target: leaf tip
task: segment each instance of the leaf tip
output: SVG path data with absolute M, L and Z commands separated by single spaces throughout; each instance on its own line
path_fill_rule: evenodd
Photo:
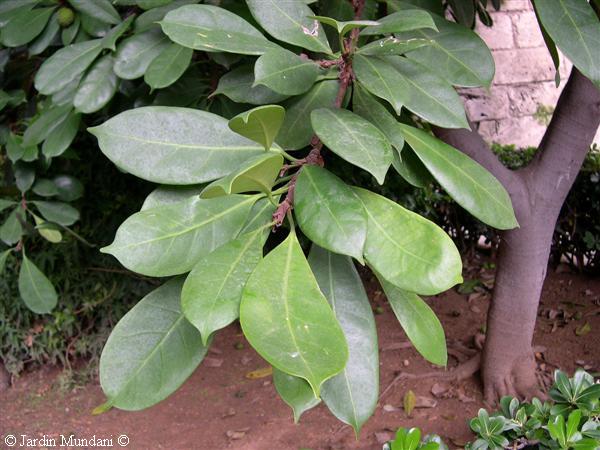
M 94 408 L 91 413 L 94 416 L 102 414 L 108 411 L 112 408 L 112 402 L 111 400 L 107 400 L 106 402 Z

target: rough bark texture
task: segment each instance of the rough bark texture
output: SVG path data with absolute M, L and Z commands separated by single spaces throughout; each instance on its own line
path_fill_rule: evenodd
M 534 160 L 526 168 L 512 173 L 500 163 L 476 131 L 435 129 L 436 135 L 482 164 L 500 180 L 510 194 L 520 227 L 501 233 L 498 264 L 495 287 L 487 323 L 486 341 L 482 359 L 481 370 L 486 400 L 491 402 L 503 395 L 516 395 L 527 397 L 538 391 L 532 347 L 532 341 L 540 296 L 546 272 L 554 227 L 564 201 L 579 171 L 600 123 L 600 91 L 574 68 L 556 107 L 554 115 Z

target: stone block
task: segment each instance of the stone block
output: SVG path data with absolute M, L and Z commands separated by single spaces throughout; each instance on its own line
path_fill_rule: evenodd
M 555 70 L 551 57 L 545 49 L 535 48 L 530 49 L 508 50 L 498 50 L 493 53 L 496 65 L 496 75 L 494 80 L 494 84 L 501 85 L 537 82 L 554 80 Z
M 509 107 L 509 100 L 506 87 L 500 86 L 493 86 L 490 92 L 483 89 L 466 89 L 461 91 L 461 96 L 463 97 L 468 117 L 473 121 L 478 122 L 484 120 L 508 118 L 510 114 Z
M 501 11 L 519 11 L 532 10 L 532 6 L 529 0 L 503 0 L 501 3 Z
M 519 148 L 531 146 L 538 146 L 545 131 L 546 127 L 537 122 L 532 116 L 526 116 L 525 117 L 494 120 L 480 122 L 478 130 L 487 142 L 496 142 L 502 144 L 513 144 Z
M 529 115 L 535 115 L 541 105 L 554 108 L 564 85 L 564 83 L 557 89 L 553 81 L 551 82 L 544 82 L 510 87 L 508 90 L 508 97 L 510 101 L 509 108 L 511 116 L 518 117 Z
M 542 34 L 535 15 L 534 11 L 527 11 L 514 14 L 512 15 L 512 19 L 516 46 L 521 48 L 536 47 L 544 47 L 545 45 Z
M 499 49 L 509 49 L 514 48 L 515 44 L 514 41 L 512 23 L 510 16 L 507 14 L 501 12 L 499 13 L 490 13 L 494 23 L 492 27 L 487 27 L 478 21 L 476 27 L 476 31 L 480 36 L 492 50 Z

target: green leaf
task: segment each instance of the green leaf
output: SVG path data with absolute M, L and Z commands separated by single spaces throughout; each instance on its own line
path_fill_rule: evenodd
M 290 99 L 283 104 L 286 110 L 286 116 L 276 142 L 286 149 L 293 150 L 297 150 L 309 145 L 314 133 L 310 120 L 307 120 L 313 110 L 325 107 L 333 106 L 338 92 L 339 86 L 337 80 L 325 80 L 314 85 L 310 91 L 303 95 Z
M 389 37 L 372 42 L 358 49 L 356 53 L 365 56 L 380 56 L 399 55 L 407 53 L 428 45 L 431 45 L 432 41 L 428 39 L 422 39 L 416 38 L 403 40 L 393 37 Z
M 301 47 L 316 52 L 331 54 L 332 52 L 323 29 L 318 21 L 309 17 L 315 14 L 304 2 L 296 0 L 279 1 L 275 0 L 245 0 L 254 18 L 270 35 L 281 41 Z
M 600 45 L 600 21 L 592 6 L 587 2 L 579 0 L 535 0 L 535 5 L 539 18 L 545 29 L 555 43 L 568 59 L 587 77 L 600 87 L 600 61 L 598 57 L 598 49 Z
M 509 194 L 498 180 L 483 167 L 461 152 L 422 130 L 402 124 L 400 126 L 406 140 L 423 163 L 440 184 L 457 203 L 483 222 L 498 229 L 511 229 L 518 226 Z
M 400 33 L 419 29 L 428 28 L 437 31 L 437 28 L 430 13 L 426 11 L 418 9 L 407 9 L 389 15 L 379 19 L 380 25 L 367 28 L 361 31 L 361 36 L 369 36 L 381 34 Z
M 30 164 L 25 164 L 20 161 L 13 166 L 14 175 L 17 187 L 23 194 L 29 190 L 33 184 L 35 177 L 35 173 L 34 166 Z
M 0 275 L 4 272 L 6 264 L 7 259 L 10 255 L 12 253 L 13 249 L 7 249 L 0 253 Z M 312 390 L 311 393 L 312 395 Z
M 205 345 L 213 332 L 227 326 L 239 317 L 240 303 L 244 286 L 250 275 L 262 258 L 263 236 L 262 230 L 246 234 L 219 247 L 198 262 L 186 279 L 182 292 L 181 299 L 182 309 L 185 316 L 200 332 L 202 340 Z
M 363 264 L 363 252 L 367 231 L 367 215 L 360 202 L 353 193 L 352 189 L 339 178 L 321 167 L 308 165 L 303 167 L 297 180 L 294 192 L 294 211 L 299 224 L 304 234 L 315 243 L 333 252 L 351 256 Z
M 84 192 L 84 188 L 81 182 L 77 179 L 73 177 L 66 175 L 61 175 L 54 178 L 53 180 L 58 190 L 58 195 L 59 199 L 66 202 L 70 202 L 78 199 L 82 197 Z
M 229 128 L 235 132 L 255 142 L 262 144 L 267 151 L 271 148 L 284 120 L 285 114 L 285 109 L 278 105 L 267 105 L 257 107 L 239 114 L 231 119 L 228 124 Z
M 35 79 L 35 87 L 41 94 L 50 95 L 58 92 L 63 89 L 72 81 L 82 74 L 93 62 L 102 50 L 102 39 L 95 39 L 70 45 L 57 51 L 44 62 L 36 74 Z
M 204 188 L 204 185 L 178 186 L 173 186 L 163 185 L 153 190 L 145 199 L 140 211 L 142 211 L 162 205 L 166 205 L 180 202 L 194 196 L 198 196 Z
M 186 5 L 168 13 L 160 23 L 163 31 L 173 41 L 183 46 L 199 50 L 210 52 L 222 51 L 240 54 L 259 55 L 272 48 L 277 48 L 277 45 L 269 41 L 255 28 L 239 16 L 223 8 L 210 5 Z
M 334 28 L 338 32 L 339 36 L 343 36 L 353 29 L 358 28 L 371 27 L 376 26 L 381 24 L 380 22 L 368 20 L 359 20 L 343 21 L 339 21 L 330 17 L 320 16 L 310 16 L 322 23 L 329 25 Z
M 403 100 L 405 107 L 427 121 L 444 128 L 469 128 L 462 101 L 452 86 L 444 79 L 418 63 L 406 58 L 395 56 L 385 57 L 394 67 L 403 78 L 403 83 L 396 87 Z
M 185 318 L 180 308 L 180 297 L 183 279 L 177 278 L 169 281 L 146 296 L 121 319 L 113 330 L 104 347 L 100 361 L 100 383 L 110 405 L 126 410 L 138 410 L 146 408 L 163 400 L 176 390 L 194 371 L 206 354 L 208 348 L 202 345 L 199 332 Z
M 562 415 L 558 415 L 558 416 L 550 418 L 547 425 L 550 435 L 553 439 L 557 440 L 562 447 L 566 447 L 566 441 L 567 443 L 565 432 L 565 427 L 564 418 Z
M 383 277 L 378 275 L 379 280 L 397 318 L 406 334 L 417 350 L 425 359 L 435 364 L 443 366 L 447 365 L 447 352 L 445 335 L 441 324 L 433 311 L 418 295 L 399 288 L 387 281 Z
M 39 270 L 37 266 L 30 261 L 23 252 L 21 268 L 19 272 L 18 283 L 19 292 L 22 299 L 30 310 L 38 314 L 43 314 L 50 313 L 57 304 L 58 298 L 55 288 L 45 275 Z
M 448 21 L 441 17 L 433 15 L 434 20 L 439 32 L 433 30 L 423 29 L 401 34 L 396 36 L 401 39 L 408 39 L 419 38 L 431 40 L 432 44 L 410 53 L 408 57 L 420 63 L 444 78 L 454 85 L 466 87 L 490 86 L 494 76 L 495 68 L 494 61 L 490 50 L 482 39 L 473 31 L 463 26 Z
M 396 150 L 392 164 L 394 168 L 402 177 L 406 181 L 410 184 L 418 188 L 424 188 L 433 182 L 433 178 L 424 165 L 411 148 L 408 146 L 402 150 L 401 156 Z
M 254 196 L 231 195 L 213 199 L 201 199 L 195 196 L 174 204 L 160 206 L 142 211 L 129 217 L 118 229 L 113 244 L 100 250 L 113 255 L 126 267 L 139 273 L 151 276 L 166 276 L 180 274 L 190 271 L 202 257 L 234 238 L 242 228 L 252 206 L 258 198 Z
M 46 50 L 53 42 L 57 38 L 60 31 L 60 26 L 57 19 L 57 13 L 55 12 L 50 18 L 47 23 L 43 31 L 29 44 L 28 48 L 28 52 L 30 56 L 34 56 L 40 54 Z
M 161 21 L 168 12 L 179 8 L 184 5 L 197 3 L 197 0 L 175 0 L 170 3 L 163 6 L 151 9 L 141 14 L 136 18 L 134 26 L 135 32 L 141 32 L 146 31 L 151 28 L 156 28 L 161 26 L 157 23 Z
M 118 25 L 109 30 L 103 38 L 102 45 L 103 49 L 109 49 L 116 52 L 116 45 L 117 41 L 129 28 L 134 19 L 135 19 L 135 15 L 132 14 L 126 19 Z
M 202 192 L 200 196 L 203 198 L 210 198 L 245 192 L 260 192 L 269 193 L 283 165 L 283 158 L 280 153 L 268 152 L 251 158 L 243 163 L 240 168 L 229 175 L 208 185 Z
M 249 214 L 248 219 L 244 226 L 240 232 L 240 235 L 260 229 L 262 229 L 266 231 L 265 226 L 273 222 L 272 217 L 276 209 L 276 206 L 272 204 L 268 198 L 261 198 L 253 206 Z
M 379 394 L 379 365 L 377 336 L 374 318 L 368 298 L 359 275 L 350 258 L 335 254 L 313 245 L 308 260 L 321 290 L 329 302 L 345 335 L 349 350 L 348 362 L 342 372 L 324 383 L 322 389 L 322 399 L 337 418 L 353 427 L 357 436 L 362 426 L 375 410 Z
M 51 7 L 48 8 L 37 8 L 32 10 L 26 9 L 21 10 L 13 16 L 6 26 L 2 28 L 2 44 L 7 47 L 18 47 L 26 44 L 30 42 L 42 32 L 46 26 L 55 8 Z
M 36 229 L 41 236 L 48 241 L 52 243 L 58 243 L 62 241 L 62 233 L 54 227 L 56 226 L 45 221 L 43 219 L 32 213 L 34 220 L 36 224 Z
M 321 108 L 312 112 L 310 117 L 313 129 L 326 146 L 343 159 L 369 172 L 375 177 L 379 184 L 383 184 L 385 177 L 393 158 L 392 148 L 386 137 L 378 128 L 368 121 L 349 111 L 335 108 Z
M 228 174 L 248 158 L 265 152 L 263 147 L 235 133 L 228 128 L 226 120 L 209 112 L 177 107 L 144 107 L 126 111 L 112 118 L 100 126 L 87 129 L 98 138 L 99 145 L 104 154 L 119 167 L 139 177 L 153 182 L 173 185 L 196 184 L 214 180 Z
M 59 156 L 68 148 L 73 141 L 79 130 L 79 125 L 81 121 L 81 114 L 74 111 L 71 111 L 62 122 L 60 122 L 49 137 L 47 137 L 42 146 L 42 153 L 48 158 Z
M 5 147 L 8 158 L 14 163 L 22 158 L 24 154 L 25 150 L 23 144 L 23 140 L 21 136 L 13 134 L 14 133 L 10 132 L 7 137 L 7 141 Z
M 117 91 L 118 79 L 113 70 L 114 62 L 114 57 L 111 55 L 107 55 L 96 61 L 83 79 L 77 90 L 74 100 L 74 106 L 80 111 L 87 114 L 98 111 L 104 107 L 112 98 Z
M 128 80 L 139 78 L 145 74 L 152 61 L 171 45 L 166 37 L 158 30 L 153 29 L 140 34 L 135 34 L 121 41 L 117 48 L 113 71 L 121 78 Z
M 4 222 L 0 227 L 0 240 L 1 240 L 8 245 L 12 245 L 17 243 L 21 237 L 23 233 L 23 229 L 17 215 L 22 218 L 19 206 L 10 213 Z
M 470 1 L 456 0 L 448 0 L 450 6 L 451 6 L 453 15 L 458 23 L 468 28 L 472 28 L 475 23 L 475 6 L 474 2 Z
M 65 47 L 66 46 L 72 43 L 77 35 L 79 31 L 81 23 L 80 17 L 76 15 L 74 20 L 72 24 L 67 27 L 62 29 L 61 34 L 61 41 Z
M 68 0 L 71 5 L 78 11 L 106 23 L 113 24 L 119 24 L 121 21 L 120 15 L 112 5 L 109 0 Z
M 84 36 L 86 40 L 90 36 L 94 37 L 103 38 L 109 31 L 111 25 L 93 16 L 84 13 L 80 13 L 78 16 L 81 21 L 81 31 L 87 34 L 83 35 L 81 32 L 77 37 L 77 40 L 81 40 Z
M 282 400 L 292 408 L 294 417 L 294 422 L 298 423 L 302 414 L 320 403 L 320 399 L 316 398 L 310 385 L 302 378 L 287 374 L 275 368 L 273 370 L 273 382 L 276 389 Z
M 80 216 L 78 210 L 66 203 L 59 202 L 37 201 L 31 202 L 35 205 L 45 219 L 51 222 L 57 223 L 64 226 L 70 226 L 78 220 Z
M 424 295 L 435 295 L 462 281 L 461 273 L 462 265 L 460 255 L 450 237 L 440 228 L 432 222 L 402 207 L 389 199 L 363 189 L 354 188 L 368 214 L 369 220 L 364 255 L 367 263 L 387 281 L 402 289 Z
M 294 53 L 284 49 L 274 49 L 268 51 L 257 60 L 254 69 L 255 80 L 254 85 L 263 85 L 278 93 L 285 95 L 299 95 L 309 90 L 315 82 L 319 73 L 319 67 L 312 60 L 300 57 Z
M 23 136 L 23 140 L 22 145 L 25 147 L 35 145 L 43 141 L 51 135 L 61 124 L 65 120 L 72 109 L 72 105 L 62 105 L 43 110 L 39 116 L 26 130 Z
M 267 255 L 258 265 L 246 284 L 243 291 L 240 311 L 240 321 L 244 334 L 250 343 L 260 355 L 276 368 L 286 373 L 303 378 L 310 384 L 315 396 L 319 397 L 321 384 L 341 371 L 344 367 L 348 358 L 348 350 L 343 332 L 324 296 L 320 290 L 303 253 L 295 233 L 290 233 L 286 240 Z
M 569 414 L 566 426 L 566 435 L 567 441 L 572 441 L 572 439 L 578 431 L 582 415 L 582 410 L 574 410 Z
M 0 212 L 4 211 L 4 210 L 9 208 L 12 206 L 17 205 L 17 202 L 0 198 Z
M 409 90 L 407 83 L 402 75 L 387 61 L 379 58 L 371 57 L 366 57 L 360 54 L 356 54 L 353 61 L 353 68 L 358 81 L 371 93 L 389 102 L 399 116 L 406 97 L 405 93 Z
M 150 63 L 144 76 L 144 80 L 148 85 L 154 89 L 167 87 L 172 84 L 180 78 L 188 67 L 192 58 L 193 50 L 189 48 L 181 46 L 177 44 L 172 44 L 167 47 Z
M 235 102 L 242 103 L 247 103 L 257 105 L 262 105 L 272 103 L 277 103 L 287 98 L 287 96 L 278 93 L 262 85 L 255 85 L 255 80 L 252 66 L 245 65 L 236 68 L 221 77 L 217 88 L 212 95 L 222 94 Z
M 384 134 L 391 145 L 400 153 L 404 146 L 404 141 L 399 124 L 395 117 L 385 107 L 363 88 L 358 83 L 354 85 L 352 101 L 353 108 L 353 112 L 369 121 L 379 129 Z

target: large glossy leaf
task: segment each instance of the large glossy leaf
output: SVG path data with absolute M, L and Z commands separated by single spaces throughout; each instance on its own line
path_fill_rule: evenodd
M 573 63 L 581 72 L 600 87 L 600 59 L 597 52 L 600 47 L 600 21 L 591 4 L 585 1 L 577 0 L 535 0 L 536 11 L 546 31 L 558 47 Z
M 211 198 L 226 195 L 245 192 L 260 192 L 269 193 L 283 165 L 283 158 L 280 153 L 269 152 L 255 156 L 244 162 L 240 168 L 229 175 L 208 185 L 201 193 L 201 198 Z
M 297 180 L 294 193 L 294 207 L 295 215 L 303 232 L 309 239 L 317 244 L 334 252 L 351 256 L 363 263 L 363 252 L 367 231 L 367 215 L 361 203 L 354 194 L 351 188 L 339 178 L 327 170 L 317 166 L 304 166 Z
M 385 107 L 363 88 L 357 82 L 354 86 L 352 102 L 354 112 L 372 123 L 383 132 L 387 139 L 397 152 L 401 152 L 404 146 L 404 139 L 400 130 L 399 123 L 393 115 Z
M 114 59 L 111 55 L 107 55 L 96 61 L 85 76 L 79 86 L 74 99 L 74 106 L 80 111 L 87 114 L 98 111 L 110 101 L 116 92 L 118 79 L 113 70 L 114 63 Z
M 239 317 L 240 303 L 244 286 L 249 277 L 262 257 L 263 237 L 262 230 L 256 230 L 229 242 L 213 251 L 198 262 L 186 279 L 181 296 L 182 309 L 186 317 L 200 332 L 202 340 L 205 344 L 213 332 L 227 326 Z
M 176 390 L 193 372 L 205 356 L 208 347 L 202 345 L 199 332 L 185 318 L 180 308 L 180 297 L 183 279 L 177 278 L 167 282 L 147 295 L 122 318 L 113 330 L 103 350 L 100 362 L 100 381 L 102 388 L 108 399 L 108 404 L 126 410 L 138 410 L 146 408 L 163 400 Z
M 13 206 L 17 204 L 18 203 L 14 201 L 1 198 L 0 199 L 0 212 L 4 211 L 4 210 Z
M 154 59 L 170 45 L 169 40 L 158 30 L 149 30 L 149 31 L 131 36 L 119 43 L 115 57 L 114 72 L 121 78 L 129 80 L 138 78 L 143 76 Z
M 153 88 L 163 88 L 169 86 L 181 77 L 190 64 L 193 52 L 192 49 L 175 44 L 171 44 L 162 51 L 150 64 L 144 76 L 145 82 Z
M 3 45 L 7 47 L 16 47 L 24 45 L 30 42 L 40 34 L 44 29 L 49 19 L 55 8 L 52 7 L 48 8 L 39 8 L 31 10 L 27 9 L 23 9 L 13 16 L 6 26 L 2 29 L 1 40 Z
M 398 33 L 410 31 L 425 28 L 429 28 L 437 31 L 437 28 L 431 16 L 427 11 L 418 9 L 409 9 L 399 12 L 393 13 L 378 20 L 380 25 L 366 28 L 360 32 L 364 36 L 369 36 L 381 34 Z
M 46 220 L 66 226 L 72 225 L 74 223 L 79 219 L 79 211 L 67 203 L 42 201 L 33 201 L 32 203 L 36 206 L 42 215 Z
M 87 129 L 98 138 L 100 148 L 106 156 L 118 166 L 139 177 L 153 182 L 176 185 L 201 183 L 214 180 L 228 174 L 248 158 L 264 152 L 263 147 L 235 133 L 228 128 L 227 121 L 221 117 L 208 112 L 184 108 L 170 107 L 144 107 L 126 111 L 112 118 L 100 126 Z
M 310 384 L 315 396 L 319 397 L 320 389 L 323 382 L 340 372 L 345 366 L 348 356 L 348 349 L 344 335 L 329 305 L 320 290 L 303 253 L 295 233 L 291 232 L 285 241 L 268 254 L 258 265 L 248 280 L 243 292 L 240 313 L 240 321 L 245 336 L 258 353 L 272 365 L 286 373 L 303 378 Z
M 104 49 L 109 49 L 116 52 L 116 44 L 118 40 L 129 28 L 136 16 L 132 14 L 125 20 L 109 30 L 103 38 L 102 45 Z
M 320 23 L 315 19 L 310 18 L 314 13 L 304 2 L 297 0 L 245 0 L 254 18 L 270 35 L 281 41 L 308 49 L 316 52 L 327 53 L 331 52 L 324 30 Z
M 68 0 L 71 5 L 78 11 L 105 23 L 114 24 L 119 24 L 121 21 L 119 14 L 109 0 Z
M 496 70 L 491 52 L 483 40 L 473 31 L 463 26 L 448 21 L 441 17 L 433 15 L 434 20 L 439 32 L 427 29 L 422 29 L 400 34 L 395 37 L 402 39 L 420 38 L 432 40 L 432 44 L 410 53 L 408 57 L 420 63 L 447 80 L 454 85 L 467 87 L 484 86 L 490 86 Z
M 461 152 L 422 130 L 402 124 L 401 128 L 406 140 L 423 163 L 440 184 L 457 203 L 483 222 L 498 229 L 510 229 L 518 226 L 512 206 L 511 200 L 507 192 L 500 182 L 482 166 Z
M 339 83 L 335 80 L 325 80 L 314 85 L 312 89 L 304 95 L 292 98 L 283 104 L 286 110 L 286 116 L 278 137 L 277 142 L 286 149 L 293 150 L 301 149 L 309 144 L 314 134 L 310 120 L 307 120 L 313 110 L 320 108 L 333 106 L 339 89 Z
M 417 350 L 425 359 L 435 364 L 443 366 L 447 365 L 447 351 L 444 331 L 441 324 L 435 314 L 427 304 L 416 294 L 401 289 L 386 281 L 384 278 L 380 277 L 380 281 L 390 304 L 397 318 L 406 334 Z
M 50 18 L 43 31 L 30 43 L 28 47 L 28 51 L 29 55 L 37 55 L 41 53 L 48 48 L 57 37 L 60 31 L 60 26 L 57 19 L 57 13 L 55 12 Z
M 228 124 L 230 129 L 243 136 L 255 142 L 262 144 L 267 151 L 271 148 L 284 120 L 285 114 L 285 109 L 278 105 L 268 105 L 257 107 L 239 114 L 232 118 Z
M 50 313 L 57 304 L 58 298 L 55 288 L 50 281 L 28 257 L 23 252 L 21 267 L 19 272 L 18 285 L 20 295 L 28 308 L 32 311 L 38 314 L 43 314 Z
M 356 193 L 363 203 L 369 217 L 369 221 L 364 254 L 367 263 L 386 280 L 400 288 L 423 295 L 435 295 L 462 281 L 462 264 L 459 252 L 450 238 L 443 230 L 432 222 L 404 208 L 387 198 L 363 189 L 355 188 Z
M 360 55 L 356 54 L 354 58 L 353 67 L 356 76 L 359 82 L 371 93 L 389 102 L 398 115 L 400 114 L 406 95 L 404 95 L 408 88 L 407 84 L 404 78 L 389 62 L 379 58 Z
M 326 146 L 339 156 L 351 163 L 369 172 L 375 177 L 379 184 L 383 184 L 385 177 L 393 158 L 392 148 L 385 135 L 375 126 L 370 122 L 347 110 L 328 108 L 322 108 L 312 112 L 310 117 L 313 129 Z
M 405 106 L 420 117 L 436 125 L 446 128 L 469 128 L 462 101 L 452 86 L 446 80 L 424 66 L 407 58 L 396 56 L 385 57 L 404 78 L 404 82 L 396 87 Z
M 240 232 L 240 235 L 260 229 L 264 229 L 267 234 L 268 231 L 265 226 L 274 222 L 272 217 L 277 207 L 267 198 L 262 198 L 254 204 L 249 214 L 248 219 L 244 226 Z M 276 196 L 275 201 L 278 200 Z
M 393 37 L 388 37 L 370 43 L 358 49 L 356 53 L 366 56 L 380 56 L 399 55 L 404 54 L 422 47 L 431 44 L 432 40 L 415 38 L 411 39 L 403 40 Z
M 48 158 L 56 157 L 64 153 L 73 141 L 77 134 L 81 120 L 81 114 L 73 110 L 65 117 L 45 140 L 42 146 L 42 153 Z
M 176 203 L 194 196 L 198 196 L 204 187 L 204 185 L 178 186 L 173 186 L 163 185 L 153 190 L 145 199 L 139 211 L 142 211 L 156 207 L 156 206 L 165 205 Z
M 421 161 L 416 155 L 412 149 L 409 146 L 404 148 L 401 155 L 396 150 L 392 164 L 395 170 L 410 184 L 419 188 L 423 188 L 433 182 L 433 178 Z
M 263 34 L 239 16 L 223 8 L 210 5 L 186 5 L 168 13 L 160 23 L 163 30 L 171 40 L 183 46 L 209 52 L 222 51 L 240 54 L 259 55 L 272 48 L 277 48 L 277 46 L 265 38 Z
M 242 227 L 252 206 L 257 201 L 257 196 L 230 195 L 225 197 L 212 199 L 202 199 L 194 197 L 169 205 L 160 206 L 142 211 L 129 217 L 118 229 L 113 243 L 100 251 L 114 255 L 126 267 L 136 272 L 151 276 L 167 276 L 189 272 L 201 258 L 235 237 Z
M 322 23 L 331 26 L 338 32 L 339 36 L 344 36 L 350 31 L 357 28 L 373 27 L 381 24 L 380 22 L 368 20 L 359 20 L 339 21 L 333 18 L 325 16 L 312 16 L 317 20 Z
M 57 51 L 44 62 L 36 74 L 35 79 L 35 87 L 41 94 L 50 95 L 58 92 L 63 89 L 72 81 L 82 74 L 93 62 L 102 50 L 102 39 L 95 39 L 70 45 Z
M 273 371 L 273 383 L 278 393 L 285 403 L 289 405 L 293 410 L 294 422 L 298 423 L 302 414 L 320 403 L 320 399 L 317 398 L 308 382 L 301 378 L 293 376 L 274 368 Z
M 373 413 L 377 404 L 379 393 L 379 371 L 378 344 L 374 318 L 369 301 L 361 280 L 350 258 L 332 253 L 313 245 L 308 259 L 322 292 L 328 300 L 345 334 L 349 349 L 349 359 L 343 371 L 325 382 L 322 389 L 323 400 L 336 417 L 352 426 L 357 434 L 364 423 Z
M 144 12 L 137 17 L 134 24 L 134 28 L 136 32 L 142 32 L 152 28 L 160 27 L 159 23 L 165 16 L 169 12 L 188 4 L 193 4 L 198 3 L 198 0 L 174 0 L 167 4 Z
M 257 105 L 262 105 L 272 103 L 277 103 L 285 99 L 287 96 L 278 93 L 262 85 L 254 85 L 254 75 L 252 66 L 245 65 L 236 68 L 226 74 L 220 78 L 218 86 L 213 95 L 222 94 L 235 102 L 242 103 L 247 103 Z
M 11 253 L 12 253 L 13 249 L 9 249 L 2 251 L 0 254 L 0 273 L 1 275 L 4 271 L 6 264 L 6 262 Z M 311 394 L 312 396 L 312 392 L 311 390 Z
M 316 80 L 319 72 L 319 68 L 312 60 L 300 57 L 294 53 L 284 49 L 274 49 L 267 52 L 259 58 L 256 62 L 254 70 L 255 78 L 255 85 L 259 84 L 267 87 L 278 93 L 286 95 L 298 95 L 307 91 L 312 87 Z

